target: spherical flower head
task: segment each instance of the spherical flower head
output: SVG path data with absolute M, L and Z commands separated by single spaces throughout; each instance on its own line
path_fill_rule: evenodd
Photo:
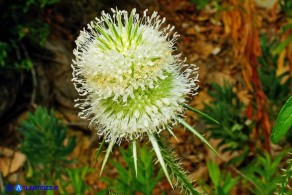
M 112 8 L 113 15 L 103 12 L 101 17 L 90 23 L 80 34 L 76 42 L 77 48 L 73 51 L 76 58 L 73 62 L 72 66 L 73 70 L 73 81 L 78 92 L 83 98 L 78 99 L 76 105 L 81 109 L 80 116 L 91 120 L 90 125 L 97 127 L 99 134 L 105 136 L 108 141 L 113 139 L 117 141 L 124 139 L 131 140 L 136 139 L 141 135 L 145 133 L 158 133 L 174 120 L 175 117 L 183 112 L 183 104 L 189 94 L 195 94 L 197 87 L 197 67 L 189 65 L 179 59 L 180 55 L 174 55 L 176 41 L 179 34 L 171 32 L 175 29 L 171 26 L 161 27 L 166 18 L 161 19 L 155 11 L 151 16 L 147 16 L 147 9 L 141 18 L 134 8 L 129 15 L 127 11 L 113 10 Z

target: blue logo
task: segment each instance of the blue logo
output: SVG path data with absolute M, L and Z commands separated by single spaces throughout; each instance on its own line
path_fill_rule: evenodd
M 22 186 L 18 184 L 16 185 L 15 185 L 14 189 L 16 190 L 14 191 L 21 192 L 22 190 Z
M 9 192 L 13 192 L 13 188 L 12 184 L 7 184 L 6 187 L 6 191 Z

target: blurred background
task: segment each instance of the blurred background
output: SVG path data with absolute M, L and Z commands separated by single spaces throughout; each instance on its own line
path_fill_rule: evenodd
M 167 19 L 167 23 L 174 25 L 180 36 L 177 46 L 183 57 L 187 59 L 187 63 L 195 64 L 199 67 L 200 93 L 189 102 L 191 106 L 208 114 L 220 122 L 220 126 L 205 120 L 194 113 L 186 112 L 187 121 L 208 138 L 210 142 L 222 154 L 222 159 L 218 158 L 197 139 L 179 126 L 173 128 L 178 141 L 166 132 L 161 133 L 181 159 L 181 164 L 198 190 L 206 194 L 257 194 L 292 193 L 286 187 L 291 181 L 292 170 L 291 153 L 292 134 L 291 129 L 277 146 L 270 142 L 270 134 L 281 107 L 292 94 L 292 1 L 286 0 L 135 0 L 82 0 L 78 1 L 64 0 L 0 0 L 0 147 L 0 193 L 6 194 L 12 190 L 9 184 L 59 186 L 57 191 L 31 191 L 26 194 L 115 194 L 181 194 L 180 189 L 172 189 L 156 164 L 152 150 L 147 149 L 147 140 L 141 142 L 139 148 L 139 175 L 135 178 L 132 155 L 126 142 L 114 148 L 109 161 L 100 178 L 99 174 L 103 153 L 96 159 L 97 150 L 101 141 L 94 130 L 88 129 L 88 121 L 82 120 L 77 116 L 78 112 L 74 107 L 74 101 L 78 96 L 71 81 L 72 77 L 71 61 L 73 57 L 74 42 L 83 28 L 104 10 L 110 12 L 110 8 L 130 10 L 135 7 L 141 13 L 147 8 L 151 14 L 154 10 Z

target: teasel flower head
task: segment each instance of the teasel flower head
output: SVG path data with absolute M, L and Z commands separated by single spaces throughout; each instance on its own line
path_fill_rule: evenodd
M 102 11 L 101 19 L 97 18 L 88 25 L 86 30 L 81 31 L 80 35 L 76 41 L 77 47 L 74 51 L 76 58 L 73 62 L 73 80 L 79 95 L 85 98 L 79 99 L 77 105 L 81 109 L 80 116 L 86 118 L 90 118 L 92 126 L 96 126 L 99 134 L 103 135 L 109 140 L 115 139 L 117 142 L 123 139 L 131 140 L 136 139 L 144 133 L 148 133 L 159 132 L 164 129 L 166 125 L 173 121 L 174 117 L 182 113 L 183 109 L 182 103 L 184 103 L 188 94 L 195 93 L 197 78 L 196 68 L 191 70 L 188 65 L 179 59 L 180 55 L 175 55 L 172 53 L 176 50 L 175 43 L 178 36 L 175 32 L 170 39 L 170 34 L 174 28 L 170 26 L 165 27 L 161 27 L 166 18 L 160 18 L 155 11 L 150 17 L 145 10 L 143 17 L 139 16 L 134 10 L 128 15 L 127 11 L 112 10 L 113 16 Z M 196 75 L 196 77 L 191 77 L 191 73 Z
M 183 112 L 187 97 L 196 94 L 198 79 L 197 66 L 186 64 L 184 60 L 180 60 L 180 54 L 175 54 L 178 35 L 170 25 L 164 25 L 165 18 L 160 18 L 156 11 L 151 15 L 147 15 L 147 10 L 140 16 L 134 8 L 131 12 L 112 9 L 113 15 L 103 12 L 101 16 L 88 24 L 87 28 L 82 30 L 76 42 L 77 47 L 74 51 L 75 59 L 72 64 L 73 72 L 73 82 L 81 98 L 77 100 L 76 106 L 81 109 L 79 116 L 90 120 L 90 126 L 96 127 L 98 134 L 104 136 L 104 141 L 109 143 L 106 159 L 114 144 L 124 140 L 135 142 L 139 138 L 148 135 L 155 151 L 158 146 L 155 138 L 162 130 L 166 129 L 172 132 L 170 126 Z M 158 161 L 162 158 L 158 156 Z

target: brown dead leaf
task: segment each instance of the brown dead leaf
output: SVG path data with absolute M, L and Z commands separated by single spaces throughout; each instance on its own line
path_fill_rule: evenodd
M 243 78 L 246 84 L 248 89 L 251 91 L 253 91 L 253 89 L 250 79 L 250 77 L 248 69 L 243 68 L 242 71 Z
M 279 76 L 285 72 L 287 71 L 287 67 L 285 67 L 285 61 L 286 53 L 286 49 L 284 49 L 279 55 L 279 57 L 277 61 L 277 66 L 276 75 Z
M 199 166 L 196 170 L 188 175 L 188 176 L 190 179 L 191 180 L 196 180 L 201 179 L 206 180 L 208 177 L 208 170 L 206 166 Z
M 228 152 L 222 153 L 223 147 L 221 147 L 216 151 L 219 153 L 220 157 L 214 154 L 214 152 L 210 150 L 207 150 L 207 153 L 205 157 L 206 161 L 211 160 L 216 162 L 220 165 L 222 163 L 228 162 L 233 158 L 239 155 L 240 154 L 236 152 L 230 153 Z M 219 143 L 223 140 L 220 139 L 210 139 L 209 142 L 214 148 L 217 148 Z
M 186 35 L 196 35 L 197 33 L 195 28 L 193 27 L 189 28 L 186 30 Z
M 223 72 L 215 72 L 208 75 L 208 80 L 210 83 L 214 82 L 220 85 L 221 86 L 222 86 L 226 83 L 233 84 L 235 83 L 235 78 L 231 76 L 230 70 L 226 70 Z
M 255 3 L 260 7 L 267 9 L 272 9 L 277 1 L 278 0 L 255 0 Z
M 201 59 L 207 59 L 214 50 L 214 46 L 213 45 L 209 43 L 204 41 L 199 40 L 195 43 L 194 48 L 194 50 L 199 54 Z
M 195 98 L 193 102 L 192 100 L 191 106 L 195 107 L 196 109 L 201 110 L 204 108 L 204 104 L 203 103 L 209 104 L 212 100 L 212 99 L 208 94 L 208 93 L 204 91 L 200 91 L 196 97 Z
M 250 102 L 252 98 L 252 96 L 253 95 L 249 94 L 249 90 L 245 89 L 247 90 L 242 90 L 237 92 L 236 94 L 239 99 L 244 105 L 248 105 Z
M 26 159 L 25 155 L 20 152 L 11 150 L 11 149 L 3 147 L 0 147 L 0 171 L 4 177 L 5 177 L 11 173 L 13 173 L 17 171 L 20 167 L 22 167 Z

